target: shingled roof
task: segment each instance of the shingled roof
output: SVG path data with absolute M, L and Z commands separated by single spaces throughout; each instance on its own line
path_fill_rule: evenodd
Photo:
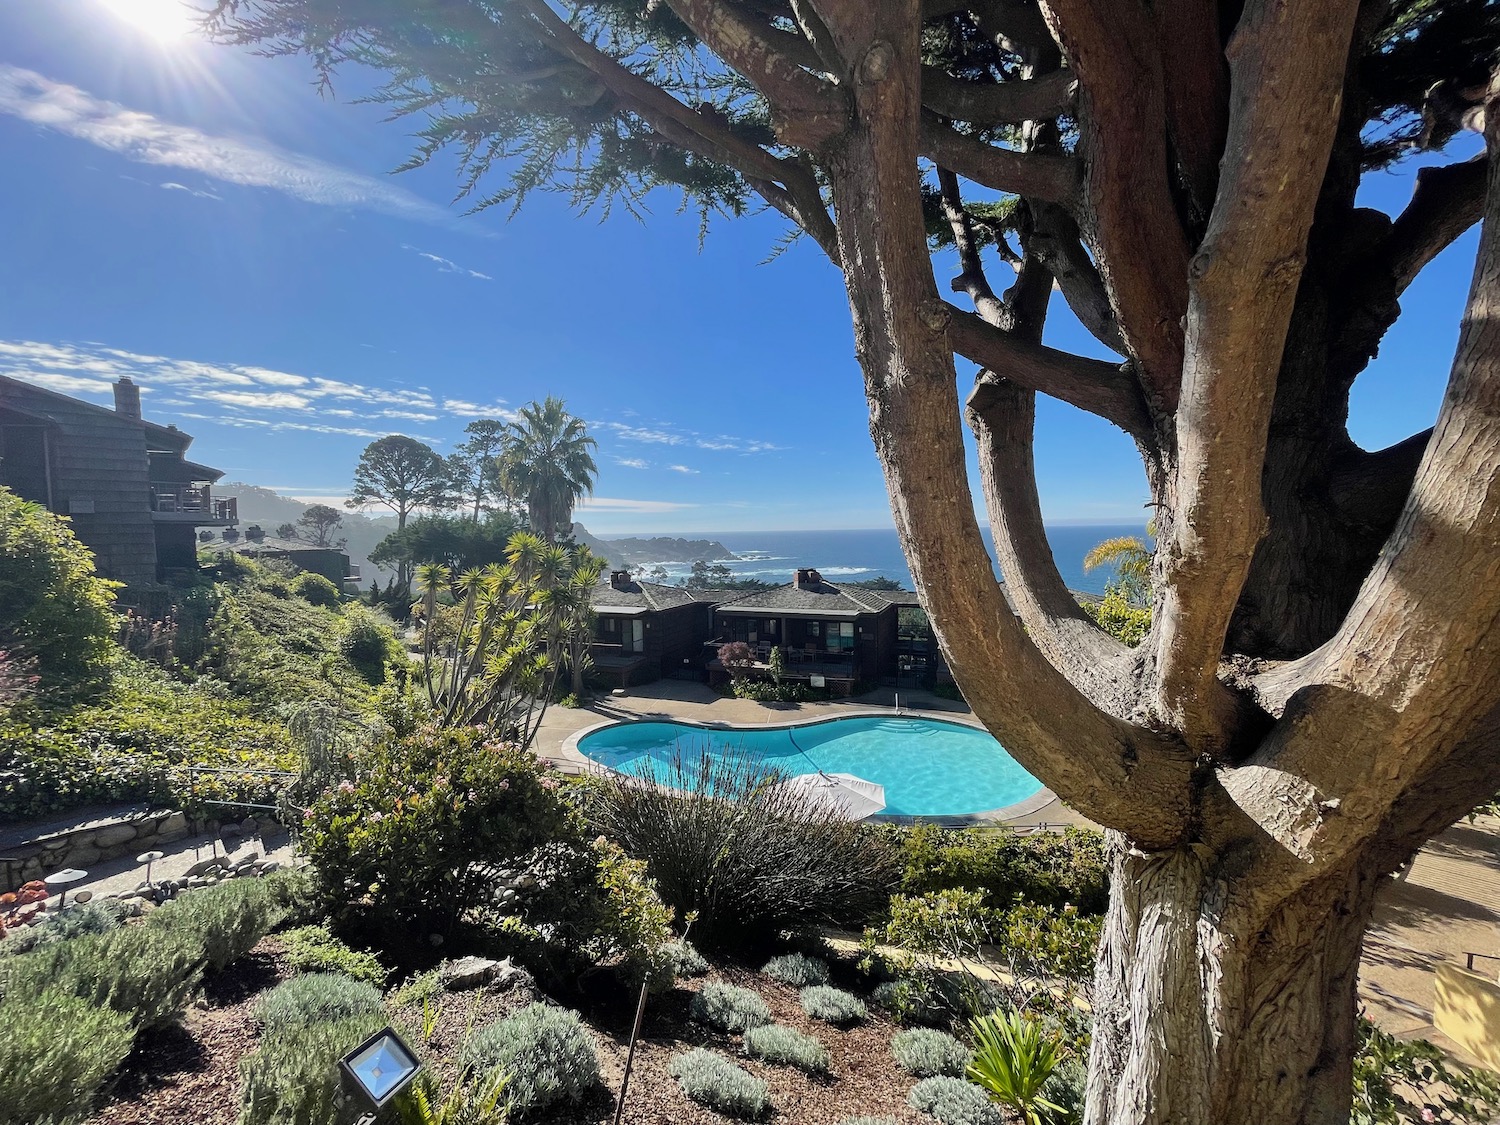
M 720 611 L 728 613 L 769 611 L 779 613 L 793 613 L 809 615 L 852 616 L 863 613 L 880 613 L 893 603 L 878 591 L 854 587 L 841 587 L 822 581 L 814 583 L 789 584 L 750 594 L 718 607 Z
M 591 595 L 591 605 L 598 611 L 630 611 L 639 612 L 665 610 L 696 602 L 693 594 L 684 588 L 630 580 L 618 586 L 613 584 L 607 576 L 603 581 L 595 586 Z

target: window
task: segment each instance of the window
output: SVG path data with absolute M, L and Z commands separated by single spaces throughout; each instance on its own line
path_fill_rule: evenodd
M 853 622 L 826 622 L 827 650 L 831 652 L 840 651 L 852 651 L 855 643 Z

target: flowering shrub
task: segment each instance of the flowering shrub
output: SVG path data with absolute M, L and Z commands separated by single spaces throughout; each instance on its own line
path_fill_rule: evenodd
M 303 846 L 319 874 L 326 906 L 335 914 L 356 913 L 384 923 L 420 922 L 430 931 L 448 928 L 468 909 L 484 902 L 493 887 L 488 867 L 512 861 L 541 844 L 569 833 L 570 815 L 542 769 L 526 752 L 488 740 L 478 728 L 422 729 L 408 737 L 378 744 L 355 762 L 354 776 L 324 791 L 304 814 Z

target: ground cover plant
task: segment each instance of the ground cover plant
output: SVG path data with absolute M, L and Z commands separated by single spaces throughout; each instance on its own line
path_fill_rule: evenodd
M 173 1021 L 181 1014 L 200 984 L 206 955 L 203 945 L 188 931 L 162 927 L 128 926 L 103 934 L 89 935 L 41 947 L 5 961 L 5 996 L 22 996 L 48 990 L 69 994 L 126 1016 L 137 1029 L 157 1027 Z
M 847 1025 L 864 1020 L 868 1013 L 864 1002 L 851 993 L 828 985 L 812 985 L 802 989 L 799 997 L 802 1007 L 809 1017 L 834 1025 Z
M 636 858 L 644 860 L 663 900 L 682 917 L 695 913 L 693 940 L 704 949 L 753 948 L 771 943 L 780 931 L 804 929 L 815 924 L 858 925 L 883 907 L 897 874 L 894 851 L 877 833 L 803 801 L 797 795 L 774 785 L 762 766 L 749 759 L 713 758 L 705 754 L 672 762 L 650 786 L 621 776 L 590 780 L 584 800 L 589 823 Z
M 353 949 L 334 936 L 325 925 L 310 925 L 284 931 L 278 935 L 284 947 L 289 964 L 299 972 L 334 972 L 378 986 L 383 985 L 388 974 L 374 954 Z
M 969 1048 L 952 1036 L 939 1030 L 920 1028 L 900 1032 L 891 1040 L 891 1050 L 898 1063 L 908 1072 L 919 1078 L 924 1078 L 942 1075 L 961 1077 L 965 1074 L 971 1055 Z
M 937 1076 L 920 1080 L 911 1090 L 908 1097 L 908 1104 L 934 1118 L 942 1125 L 1003 1125 L 1004 1117 L 979 1087 L 962 1079 L 943 1076 Z
M 214 26 L 224 39 L 310 56 L 324 80 L 344 62 L 384 67 L 389 81 L 376 98 L 423 123 L 412 164 L 457 154 L 460 187 L 480 205 L 524 206 L 542 191 L 639 216 L 655 187 L 675 186 L 705 222 L 770 206 L 843 274 L 871 425 L 903 548 L 964 698 L 1020 763 L 1091 820 L 1114 830 L 1110 945 L 1121 971 L 1098 974 L 1101 1006 L 1130 1011 L 1132 988 L 1179 998 L 1100 1031 L 1091 1100 L 1101 1123 L 1135 1125 L 1156 1105 L 1201 1104 L 1227 1125 L 1345 1113 L 1350 1100 L 1356 966 L 1381 876 L 1403 864 L 1427 837 L 1500 789 L 1500 761 L 1477 736 L 1500 700 L 1500 589 L 1491 571 L 1500 543 L 1500 436 L 1489 423 L 1499 370 L 1493 310 L 1500 259 L 1500 170 L 1475 149 L 1500 150 L 1500 89 L 1490 80 L 1500 29 L 1487 0 L 1179 5 L 1071 0 L 978 6 L 672 0 L 664 6 L 435 5 L 397 22 L 377 0 L 219 0 Z M 1050 551 L 1036 485 L 1037 392 L 1098 417 L 1136 443 L 1157 529 L 1150 631 L 1134 651 L 1096 627 L 1072 599 Z M 1366 451 L 1350 435 L 1351 397 L 1405 306 L 1429 323 L 1433 308 L 1402 296 L 1481 217 L 1470 296 L 1448 302 L 1458 339 L 1440 406 L 1390 449 Z M 1043 346 L 1054 289 L 1112 359 Z M 1363 187 L 1423 149 L 1426 168 L 1409 201 L 1380 211 Z M 987 546 L 971 503 L 975 463 L 995 540 Z M 973 394 L 957 394 L 956 353 L 975 365 Z M 991 285 L 997 259 L 1017 284 Z
M 694 995 L 690 1005 L 692 1018 L 718 1030 L 728 1033 L 739 1033 L 771 1022 L 770 1012 L 764 1000 L 756 993 L 748 989 L 719 982 L 708 982 Z
M 709 969 L 709 964 L 694 946 L 684 938 L 670 942 L 664 948 L 664 952 L 671 962 L 675 975 L 681 977 L 691 977 L 704 975 Z
M 460 1067 L 476 1077 L 500 1068 L 509 1076 L 505 1094 L 515 1116 L 523 1120 L 546 1120 L 544 1112 L 579 1101 L 599 1083 L 600 1071 L 593 1042 L 577 1013 L 536 1002 L 479 1030 L 465 1042 L 460 1052 Z
M 380 991 L 369 983 L 338 973 L 315 972 L 299 974 L 283 982 L 264 995 L 256 1005 L 255 1016 L 268 1035 L 275 1035 L 284 1029 L 377 1013 L 385 1009 Z
M 743 1043 L 746 1054 L 773 1063 L 792 1066 L 811 1074 L 827 1073 L 830 1061 L 829 1051 L 817 1039 L 789 1027 L 772 1024 L 747 1029 L 744 1033 Z
M 157 909 L 145 923 L 149 928 L 182 934 L 203 950 L 206 967 L 211 970 L 221 970 L 246 953 L 279 921 L 281 914 L 273 899 L 272 889 L 259 879 L 241 878 L 183 895 Z
M 208 682 L 194 686 L 175 679 L 167 671 L 118 653 L 99 692 L 85 701 L 55 701 L 43 698 L 0 711 L 0 817 L 26 819 L 93 803 L 150 800 L 168 806 L 194 808 L 195 798 L 274 800 L 273 772 L 295 766 L 295 756 L 283 725 L 259 717 L 253 704 L 215 692 Z M 182 767 L 190 765 L 231 766 L 245 771 L 226 782 L 191 778 Z
M 763 967 L 762 972 L 773 979 L 792 987 L 827 984 L 831 978 L 827 962 L 798 953 L 792 953 L 773 958 Z
M 668 1071 L 677 1079 L 686 1095 L 693 1100 L 730 1116 L 754 1120 L 765 1115 L 771 1105 L 767 1085 L 724 1057 L 699 1047 L 673 1058 Z

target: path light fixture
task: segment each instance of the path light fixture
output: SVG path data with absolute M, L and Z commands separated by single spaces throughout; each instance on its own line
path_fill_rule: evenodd
M 422 1064 L 393 1028 L 388 1026 L 373 1035 L 338 1061 L 343 1092 L 359 1107 L 366 1111 L 360 1122 L 373 1122 L 376 1113 L 389 1103 L 413 1081 L 421 1069 Z
M 148 887 L 152 886 L 152 866 L 154 862 L 163 858 L 163 852 L 156 850 L 152 850 L 141 854 L 136 857 L 136 862 L 146 864 L 146 883 Z

